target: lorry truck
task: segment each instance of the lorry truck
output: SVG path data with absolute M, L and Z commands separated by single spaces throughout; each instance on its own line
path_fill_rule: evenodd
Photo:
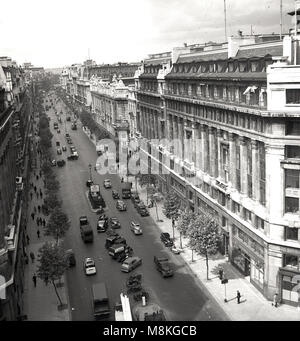
M 81 236 L 81 237 L 85 243 L 89 242 L 93 242 L 93 231 L 90 225 L 86 216 L 81 216 L 79 219 L 80 228 Z
M 130 182 L 126 182 L 122 183 L 122 199 L 127 199 L 131 198 L 131 193 L 132 183 Z
M 106 317 L 110 315 L 110 313 L 109 300 L 105 283 L 101 282 L 103 283 L 98 283 L 93 285 L 92 288 L 93 302 L 94 318 L 96 319 Z
M 100 193 L 100 187 L 98 184 L 94 184 L 89 187 L 89 199 L 93 208 L 95 209 L 100 207 L 105 208 L 106 206 L 105 202 L 101 194 Z

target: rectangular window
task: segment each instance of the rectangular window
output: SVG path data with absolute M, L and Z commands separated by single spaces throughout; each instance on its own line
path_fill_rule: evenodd
M 299 176 L 300 172 L 299 170 L 287 169 L 285 171 L 285 188 L 298 188 L 299 190 Z
M 286 104 L 300 104 L 300 89 L 286 89 Z
M 222 222 L 222 227 L 226 227 L 227 225 L 227 220 L 223 215 L 222 217 L 222 221 L 221 224 Z
M 240 214 L 241 206 L 237 203 L 234 201 L 232 201 L 232 209 L 234 213 L 239 214 Z
M 284 268 L 285 266 L 294 268 L 298 269 L 298 263 L 299 265 L 298 257 L 294 255 L 284 254 L 283 257 L 283 264 Z
M 249 210 L 245 209 L 244 210 L 244 220 L 250 222 L 251 224 L 252 220 L 252 214 Z
M 285 239 L 288 240 L 296 240 L 297 242 L 298 238 L 298 228 L 293 228 L 286 226 L 285 229 Z
M 300 146 L 285 146 L 285 156 L 288 158 L 300 158 Z
M 256 228 L 264 230 L 264 220 L 257 216 L 255 216 L 255 226 Z
M 286 123 L 286 135 L 289 135 L 300 136 L 300 121 L 290 121 Z
M 260 198 L 260 203 L 263 205 L 265 205 L 266 198 L 265 191 L 266 193 L 265 176 L 265 148 L 263 143 L 259 143 L 258 145 L 259 157 L 259 178 Z
M 299 213 L 299 198 L 285 197 L 285 213 Z

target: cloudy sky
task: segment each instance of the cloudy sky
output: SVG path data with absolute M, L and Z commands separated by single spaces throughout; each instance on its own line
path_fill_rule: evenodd
M 1 33 L 0 48 L 0 56 L 10 56 L 20 64 L 24 62 L 32 62 L 35 66 L 54 67 L 59 67 L 82 62 L 87 58 L 90 50 L 90 57 L 98 63 L 130 62 L 139 61 L 146 58 L 148 54 L 169 51 L 173 46 L 211 41 L 221 42 L 225 41 L 224 30 L 224 0 L 79 0 L 10 0 L 1 3 L 0 28 Z M 239 29 L 245 34 L 250 34 L 251 26 L 254 34 L 280 32 L 280 0 L 226 0 L 227 14 L 227 35 L 235 35 Z M 294 9 L 294 0 L 282 0 L 283 8 L 283 27 L 285 32 L 291 27 L 290 18 L 285 13 Z

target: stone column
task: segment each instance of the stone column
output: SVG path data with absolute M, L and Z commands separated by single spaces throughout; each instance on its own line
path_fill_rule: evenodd
M 221 177 L 221 174 L 225 174 L 222 169 L 222 164 L 221 145 L 222 131 L 221 129 L 217 129 L 217 139 L 218 155 L 217 166 L 216 173 L 216 177 Z M 225 176 L 224 179 L 225 181 Z
M 201 158 L 202 170 L 207 173 L 209 172 L 209 153 L 210 153 L 208 140 L 207 139 L 207 134 L 206 127 L 205 125 L 201 125 L 201 139 L 202 143 L 201 148 Z
M 233 133 L 229 133 L 229 150 L 230 166 L 229 177 L 231 185 L 234 188 L 236 188 L 236 148 L 235 137 Z
M 277 224 L 278 218 L 281 218 L 284 212 L 284 168 L 283 170 L 280 163 L 284 160 L 284 146 L 272 145 L 266 145 L 266 205 L 270 218 L 270 224 Z
M 241 176 L 241 192 L 242 194 L 247 195 L 248 191 L 248 186 L 247 167 L 247 142 L 245 138 L 243 137 L 239 137 L 240 141 L 240 150 Z
M 214 129 L 213 127 L 209 127 L 208 129 L 209 139 L 209 153 L 210 151 L 209 160 L 209 174 L 213 177 L 215 177 L 216 170 L 215 169 L 215 159 L 216 155 L 215 148 L 215 140 Z
M 202 159 L 202 144 L 203 142 L 201 138 L 201 125 L 197 123 L 195 130 L 195 167 L 200 170 L 203 170 Z
M 254 200 L 258 201 L 260 200 L 260 196 L 259 177 L 259 161 L 258 148 L 258 144 L 256 140 L 251 140 L 252 154 L 252 195 Z

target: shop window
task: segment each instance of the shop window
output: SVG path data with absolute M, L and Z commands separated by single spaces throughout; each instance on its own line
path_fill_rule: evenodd
M 300 136 L 300 121 L 288 121 L 286 125 L 286 135 L 289 135 Z
M 285 239 L 288 240 L 296 240 L 297 242 L 298 238 L 298 228 L 293 228 L 286 226 L 285 229 Z
M 288 158 L 300 158 L 300 146 L 285 146 L 285 156 Z
M 298 269 L 299 259 L 298 261 L 298 256 L 288 254 L 284 254 L 283 257 L 283 266 L 286 267 L 290 267 Z
M 299 188 L 299 177 L 300 171 L 298 170 L 290 169 L 286 169 L 285 172 L 285 188 Z
M 300 89 L 286 89 L 286 104 L 300 104 Z
M 299 198 L 286 197 L 285 200 L 285 213 L 299 213 Z

